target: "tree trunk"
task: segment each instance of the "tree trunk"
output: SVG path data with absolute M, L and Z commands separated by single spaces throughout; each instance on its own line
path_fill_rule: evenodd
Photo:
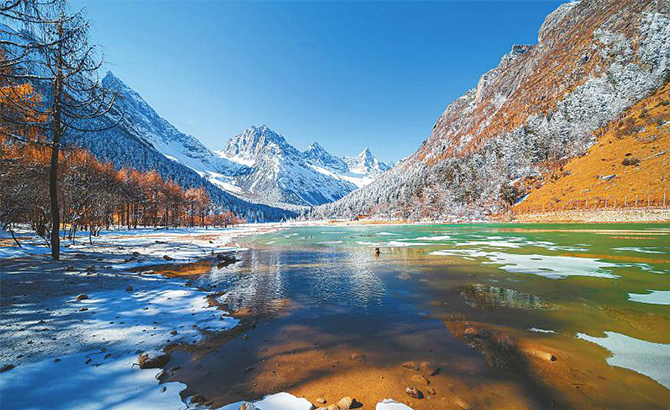
M 54 91 L 53 122 L 53 136 L 50 165 L 49 186 L 52 222 L 51 241 L 51 253 L 54 260 L 60 260 L 60 240 L 59 236 L 60 220 L 60 212 L 58 201 L 58 166 L 59 160 L 60 142 L 62 134 L 61 113 L 60 101 L 62 92 L 62 42 L 63 32 L 62 23 L 58 22 L 58 39 L 60 40 L 58 46 L 58 71 L 56 77 Z

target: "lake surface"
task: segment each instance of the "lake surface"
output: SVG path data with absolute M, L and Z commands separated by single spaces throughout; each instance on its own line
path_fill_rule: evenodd
M 321 397 L 334 404 L 341 396 L 355 396 L 367 409 L 386 397 L 404 402 L 416 409 L 668 409 L 670 405 L 670 225 L 627 224 L 607 225 L 482 224 L 458 225 L 329 226 L 287 229 L 243 239 L 242 262 L 227 266 L 197 266 L 197 285 L 223 290 L 219 301 L 243 318 L 241 325 L 230 333 L 215 337 L 199 347 L 176 347 L 166 380 L 178 380 L 188 384 L 187 395 L 198 394 L 207 402 L 222 405 L 244 399 L 257 399 L 266 394 L 285 390 L 314 402 Z M 408 396 L 406 387 L 419 389 L 421 399 Z

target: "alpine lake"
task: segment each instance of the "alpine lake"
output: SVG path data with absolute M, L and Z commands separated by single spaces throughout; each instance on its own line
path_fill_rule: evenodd
M 240 262 L 222 265 L 210 261 L 165 268 L 163 274 L 191 274 L 194 285 L 217 291 L 215 301 L 241 320 L 237 327 L 195 346 L 170 346 L 171 359 L 161 380 L 186 383 L 185 396 L 197 395 L 201 401 L 217 407 L 283 390 L 325 407 L 345 396 L 355 397 L 364 410 L 389 397 L 416 409 L 670 409 L 670 224 L 463 224 L 459 225 L 335 225 L 289 228 L 241 239 Z

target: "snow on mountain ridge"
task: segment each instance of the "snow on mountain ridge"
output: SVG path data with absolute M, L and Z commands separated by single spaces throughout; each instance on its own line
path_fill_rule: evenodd
M 352 157 L 345 157 L 343 158 L 349 168 L 350 172 L 367 175 L 372 174 L 380 174 L 391 168 L 377 159 L 372 153 L 370 149 L 366 147 L 358 156 Z
M 151 106 L 134 90 L 125 84 L 110 71 L 108 71 L 102 82 L 103 86 L 117 93 L 120 97 L 117 101 L 117 108 L 127 114 L 132 112 L 132 124 L 129 124 L 143 139 L 167 157 L 183 164 L 197 171 L 209 171 L 226 174 L 238 174 L 242 168 L 239 164 L 220 157 L 211 151 L 195 138 L 182 133 L 166 120 L 159 116 Z
M 120 96 L 117 109 L 124 113 L 124 127 L 132 130 L 132 134 L 171 161 L 186 166 L 221 189 L 244 200 L 289 209 L 318 205 L 334 201 L 372 181 L 380 168 L 380 163 L 368 149 L 355 158 L 356 169 L 351 168 L 343 159 L 332 155 L 317 143 L 313 143 L 304 153 L 300 151 L 286 141 L 284 137 L 264 125 L 251 127 L 228 140 L 223 150 L 215 152 L 206 147 L 194 137 L 182 133 L 166 120 L 159 116 L 139 94 L 108 71 L 102 83 Z
M 372 181 L 372 174 L 376 174 L 380 163 L 368 149 L 355 163 L 366 163 L 373 172 L 368 171 L 365 166 L 359 166 L 356 170 L 350 168 L 346 161 L 327 152 L 322 146 L 314 142 L 303 153 L 293 146 L 280 134 L 263 125 L 251 127 L 230 139 L 223 150 L 216 152 L 222 157 L 249 167 L 249 171 L 234 177 L 234 185 L 247 194 L 246 198 L 265 203 L 284 206 L 312 206 L 334 201 Z

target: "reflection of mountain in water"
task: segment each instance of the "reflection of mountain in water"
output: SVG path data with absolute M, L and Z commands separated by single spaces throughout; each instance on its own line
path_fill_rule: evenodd
M 320 253 L 295 251 L 273 252 L 252 250 L 244 255 L 242 262 L 220 269 L 215 267 L 205 280 L 227 290 L 221 300 L 234 310 L 248 308 L 253 310 L 257 313 L 276 314 L 297 308 L 309 310 L 326 305 L 347 309 L 366 309 L 372 305 L 381 305 L 382 299 L 386 292 L 385 286 L 370 268 L 370 256 L 356 253 Z
M 493 310 L 501 307 L 521 309 L 547 309 L 551 308 L 550 304 L 542 300 L 540 297 L 515 290 L 481 284 L 472 284 L 455 287 L 454 291 L 464 298 L 467 305 L 472 308 L 487 310 Z

